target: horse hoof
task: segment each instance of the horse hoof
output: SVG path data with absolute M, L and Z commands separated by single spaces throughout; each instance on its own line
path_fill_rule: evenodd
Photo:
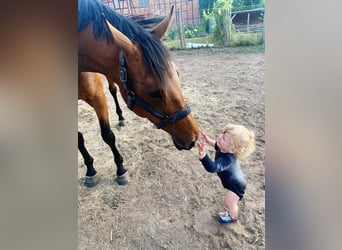
M 120 120 L 118 124 L 120 127 L 124 127 L 125 125 L 125 124 L 124 120 Z
M 84 186 L 89 187 L 89 188 L 92 187 L 96 186 L 99 182 L 99 180 L 100 178 L 96 175 L 92 176 L 86 176 L 85 179 Z
M 124 185 L 128 184 L 128 178 L 127 180 L 126 175 L 127 171 L 126 173 L 122 175 L 117 177 L 116 180 L 119 185 Z

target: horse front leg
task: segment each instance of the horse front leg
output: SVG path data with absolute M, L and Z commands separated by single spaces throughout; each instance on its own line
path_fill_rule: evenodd
M 107 79 L 109 84 L 109 90 L 114 100 L 116 107 L 116 112 L 119 118 L 119 124 L 117 124 L 121 127 L 124 127 L 125 125 L 125 119 L 122 114 L 122 111 L 119 104 L 117 96 L 117 87 L 116 89 L 115 83 Z
M 109 123 L 103 122 L 100 121 L 101 133 L 101 135 L 103 139 L 110 147 L 114 156 L 114 160 L 117 167 L 117 177 L 116 181 L 117 181 L 119 185 L 124 185 L 128 183 L 128 181 L 126 177 L 127 171 L 128 170 L 124 168 L 123 163 L 123 159 L 117 148 L 115 144 L 115 136 L 111 129 L 109 125 Z
M 117 181 L 119 185 L 124 185 L 128 182 L 126 178 L 127 169 L 124 168 L 123 163 L 123 159 L 115 145 L 115 137 L 110 127 L 109 121 L 109 117 L 108 106 L 105 94 L 103 88 L 102 81 L 98 81 L 98 78 L 87 81 L 84 88 L 85 96 L 84 100 L 91 106 L 93 107 L 97 115 L 100 126 L 102 138 L 106 144 L 110 146 L 111 149 L 114 156 L 114 161 L 117 167 Z M 89 87 L 94 86 L 91 88 Z
M 99 179 L 96 175 L 97 171 L 95 169 L 93 165 L 94 160 L 93 157 L 91 157 L 85 146 L 84 142 L 84 138 L 82 133 L 78 131 L 78 148 L 84 160 L 84 164 L 86 165 L 87 169 L 86 176 L 85 180 L 84 185 L 88 187 L 92 187 L 98 184 L 99 180 Z

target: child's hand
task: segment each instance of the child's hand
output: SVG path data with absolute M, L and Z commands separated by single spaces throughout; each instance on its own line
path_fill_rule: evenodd
M 200 133 L 201 137 L 204 142 L 208 143 L 209 139 L 206 133 L 202 131 L 200 131 Z
M 216 141 L 210 138 L 205 132 L 201 131 L 200 132 L 200 136 L 205 143 L 213 147 L 215 147 L 215 143 Z
M 201 142 L 197 142 L 197 145 L 199 149 L 199 159 L 203 159 L 205 156 L 206 155 L 205 142 L 203 139 Z

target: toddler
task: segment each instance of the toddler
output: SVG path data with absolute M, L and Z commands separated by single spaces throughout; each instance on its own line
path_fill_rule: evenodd
M 199 150 L 199 158 L 206 170 L 212 173 L 217 173 L 221 181 L 223 186 L 226 190 L 225 203 L 227 210 L 218 214 L 218 220 L 222 223 L 236 222 L 238 219 L 238 201 L 243 198 L 246 186 L 246 181 L 240 166 L 239 160 L 248 157 L 255 149 L 255 134 L 243 126 L 234 124 L 229 124 L 223 129 L 223 133 L 219 135 L 216 141 L 210 138 L 206 133 L 202 132 L 200 134 L 202 141 L 197 143 Z M 205 143 L 215 148 L 216 152 L 215 157 L 215 161 L 211 160 L 207 153 L 206 154 Z

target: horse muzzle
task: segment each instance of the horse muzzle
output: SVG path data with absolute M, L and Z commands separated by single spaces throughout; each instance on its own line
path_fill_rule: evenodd
M 187 144 L 181 143 L 176 139 L 173 136 L 172 139 L 175 146 L 178 150 L 190 150 L 193 146 L 194 148 L 195 142 L 195 140 L 191 141 L 188 143 Z

